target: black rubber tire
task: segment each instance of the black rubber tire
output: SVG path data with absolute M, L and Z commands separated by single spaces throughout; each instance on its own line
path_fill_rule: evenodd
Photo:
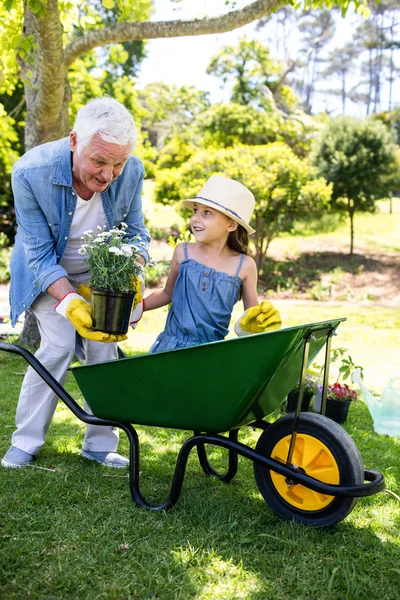
M 340 485 L 358 485 L 364 483 L 364 469 L 362 459 L 358 449 L 353 439 L 341 426 L 324 416 L 313 413 L 301 413 L 298 424 L 298 433 L 307 434 L 317 439 L 325 445 L 333 455 L 339 470 Z M 270 508 L 282 518 L 309 524 L 315 527 L 329 527 L 344 519 L 354 508 L 358 500 L 357 498 L 338 496 L 327 506 L 320 510 L 312 511 L 302 510 L 287 502 L 279 492 L 272 481 L 269 469 L 254 462 L 255 477 L 260 492 Z M 281 439 L 291 434 L 293 430 L 294 415 L 287 415 L 279 419 L 262 433 L 256 446 L 256 451 L 266 457 L 270 457 L 275 446 Z

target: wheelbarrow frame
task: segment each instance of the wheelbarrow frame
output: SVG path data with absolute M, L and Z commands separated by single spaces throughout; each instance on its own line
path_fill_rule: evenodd
M 292 432 L 286 463 L 267 457 L 237 440 L 240 427 L 230 430 L 227 435 L 197 431 L 183 443 L 177 457 L 169 495 L 165 501 L 158 505 L 152 505 L 145 499 L 140 490 L 140 447 L 137 431 L 131 423 L 100 418 L 85 411 L 53 376 L 49 373 L 35 356 L 25 348 L 0 341 L 0 350 L 22 356 L 77 418 L 85 423 L 96 425 L 117 427 L 125 432 L 128 438 L 130 449 L 129 482 L 132 499 L 137 505 L 150 511 L 170 510 L 178 501 L 182 489 L 189 453 L 196 446 L 199 462 L 206 475 L 211 475 L 226 483 L 232 480 L 237 472 L 239 455 L 244 457 L 284 477 L 288 485 L 300 484 L 316 492 L 330 496 L 359 498 L 370 496 L 384 490 L 385 486 L 383 475 L 375 470 L 364 469 L 364 483 L 357 485 L 342 485 L 325 483 L 312 477 L 292 463 L 294 449 L 301 417 L 300 412 L 308 361 L 310 342 L 318 337 L 325 337 L 325 354 L 321 414 L 325 413 L 330 360 L 331 340 L 336 333 L 335 328 L 321 324 L 319 328 L 305 334 L 297 407 L 294 414 Z M 220 475 L 209 463 L 206 451 L 207 444 L 228 449 L 228 467 L 226 473 Z M 261 419 L 245 425 L 265 431 L 271 424 Z

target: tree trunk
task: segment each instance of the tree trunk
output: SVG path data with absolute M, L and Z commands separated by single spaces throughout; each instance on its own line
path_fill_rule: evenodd
M 38 348 L 40 341 L 40 336 L 37 324 L 36 318 L 32 310 L 29 308 L 25 311 L 25 315 L 23 328 L 18 340 L 22 346 L 27 346 L 35 348 Z
M 26 35 L 33 35 L 37 43 L 37 47 L 25 63 L 19 62 L 26 81 L 24 87 L 27 108 L 26 113 L 25 138 L 25 147 L 26 151 L 40 144 L 61 138 L 68 134 L 69 130 L 68 115 L 68 106 L 71 94 L 66 78 L 62 41 L 62 29 L 58 9 L 58 3 L 54 0 L 49 0 L 47 4 L 46 19 L 39 18 L 26 7 L 24 17 L 24 31 Z M 40 341 L 40 336 L 35 316 L 29 308 L 25 314 L 24 324 L 19 340 L 20 344 L 38 348 Z M 33 75 L 27 76 L 30 70 Z

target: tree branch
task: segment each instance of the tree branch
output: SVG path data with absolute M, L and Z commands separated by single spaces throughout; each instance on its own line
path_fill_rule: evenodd
M 91 31 L 67 45 L 65 49 L 65 63 L 67 68 L 79 57 L 96 47 L 114 43 L 135 40 L 145 40 L 163 38 L 204 35 L 227 32 L 245 25 L 270 14 L 280 6 L 285 4 L 285 0 L 255 0 L 245 7 L 217 17 L 188 20 L 178 20 L 151 22 L 118 23 L 107 28 Z

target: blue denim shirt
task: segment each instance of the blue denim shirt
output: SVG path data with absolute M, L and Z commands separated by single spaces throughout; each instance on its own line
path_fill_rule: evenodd
M 68 137 L 38 146 L 29 151 L 15 163 L 12 174 L 12 183 L 18 227 L 10 266 L 11 276 L 10 293 L 11 321 L 13 327 L 18 318 L 33 302 L 41 292 L 45 292 L 49 286 L 62 277 L 67 277 L 67 272 L 59 264 L 66 247 L 77 200 L 72 181 L 71 156 Z M 108 227 L 117 227 L 124 221 L 128 226 L 126 231 L 128 238 L 140 233 L 144 245 L 140 250 L 147 263 L 150 237 L 144 223 L 142 208 L 142 190 L 144 175 L 143 165 L 137 157 L 131 156 L 127 162 L 122 173 L 101 195 L 103 207 Z

